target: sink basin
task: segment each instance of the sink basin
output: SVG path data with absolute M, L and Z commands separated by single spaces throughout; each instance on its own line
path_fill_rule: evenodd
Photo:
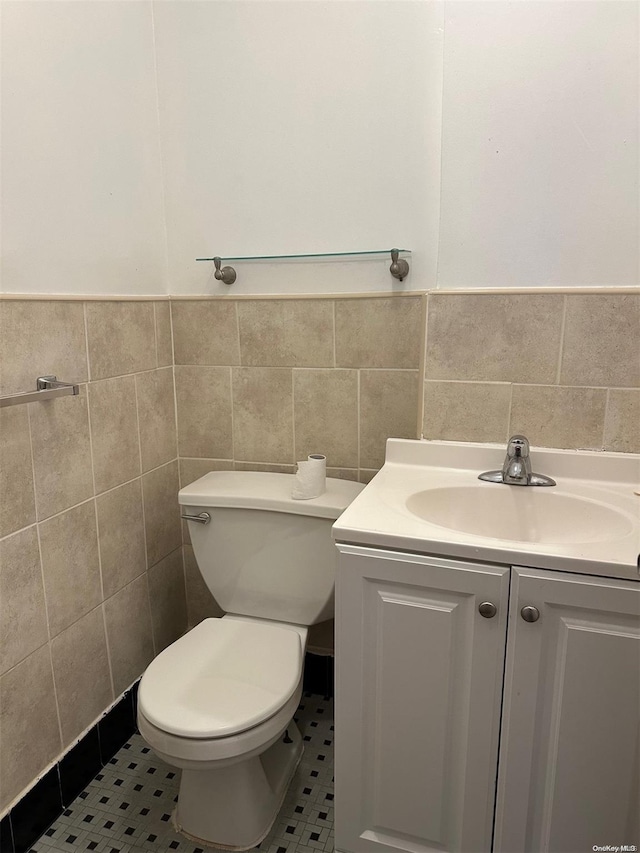
M 440 556 L 447 558 L 611 577 L 640 582 L 640 454 L 533 448 L 533 468 L 554 477 L 558 485 L 550 488 L 512 486 L 485 482 L 477 479 L 480 472 L 498 469 L 504 459 L 504 446 L 402 439 L 388 439 L 384 466 L 333 525 L 333 537 L 346 548 L 362 546 Z
M 633 528 L 632 522 L 627 516 L 604 504 L 551 490 L 528 487 L 493 485 L 469 485 L 454 487 L 440 487 L 414 493 L 407 498 L 406 507 L 414 515 L 430 523 L 456 531 L 483 537 L 513 541 L 554 544 L 600 542 L 618 539 L 630 533 Z

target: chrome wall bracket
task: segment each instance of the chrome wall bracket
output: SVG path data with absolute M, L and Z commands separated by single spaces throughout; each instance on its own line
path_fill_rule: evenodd
M 225 266 L 221 268 L 222 259 L 219 257 L 214 257 L 215 272 L 214 275 L 215 279 L 221 281 L 225 284 L 230 285 L 234 283 L 236 279 L 236 272 L 234 268 L 230 266 Z
M 409 272 L 409 265 L 406 259 L 399 258 L 399 249 L 392 249 L 391 254 L 392 262 L 389 269 L 393 277 L 402 282 Z

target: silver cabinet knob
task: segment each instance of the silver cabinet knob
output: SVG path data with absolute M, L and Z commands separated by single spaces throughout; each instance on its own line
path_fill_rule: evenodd
M 538 621 L 540 617 L 540 613 L 538 609 L 534 606 L 524 606 L 521 610 L 521 615 L 524 621 L 531 623 Z
M 486 601 L 480 604 L 478 608 L 479 612 L 483 617 L 487 618 L 491 618 L 495 616 L 497 612 L 496 606 L 492 602 Z

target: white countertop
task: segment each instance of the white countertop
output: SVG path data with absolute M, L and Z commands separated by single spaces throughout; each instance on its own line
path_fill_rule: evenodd
M 510 486 L 479 481 L 477 475 L 489 469 L 501 469 L 506 447 L 499 445 L 388 439 L 385 466 L 346 509 L 332 528 L 335 541 L 406 551 L 528 567 L 560 570 L 640 581 L 638 562 L 640 551 L 640 496 L 634 493 L 640 490 L 640 454 L 628 454 L 531 448 L 531 459 L 534 472 L 548 475 L 558 482 L 554 487 Z M 609 507 L 623 518 L 620 533 L 601 541 L 573 541 L 557 543 L 488 537 L 441 526 L 418 516 L 406 507 L 411 496 L 429 490 L 453 487 L 470 488 L 482 499 L 484 489 L 489 502 L 495 490 L 510 490 L 504 495 L 526 507 L 530 491 L 545 492 L 560 505 L 559 495 Z

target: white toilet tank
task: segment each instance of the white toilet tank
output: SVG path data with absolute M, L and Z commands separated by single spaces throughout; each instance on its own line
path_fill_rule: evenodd
M 327 478 L 325 494 L 311 500 L 294 500 L 291 496 L 294 475 L 262 472 L 223 471 L 210 473 L 179 491 L 179 501 L 183 514 L 209 513 L 212 519 L 206 524 L 189 521 L 188 525 L 198 567 L 208 587 L 222 609 L 229 613 L 304 625 L 310 625 L 332 617 L 336 559 L 336 551 L 331 535 L 331 525 L 364 487 L 356 482 Z

